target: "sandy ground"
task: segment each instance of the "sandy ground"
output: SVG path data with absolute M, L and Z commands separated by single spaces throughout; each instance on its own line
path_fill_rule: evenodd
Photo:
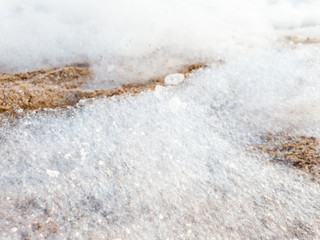
M 8 112 L 13 113 L 20 108 L 29 110 L 36 109 L 65 107 L 74 105 L 82 99 L 104 97 L 108 97 L 125 94 L 136 94 L 146 90 L 153 90 L 158 85 L 164 85 L 164 76 L 159 77 L 155 77 L 146 82 L 142 82 L 124 84 L 120 87 L 109 89 L 101 89 L 87 90 L 79 88 L 84 84 L 92 80 L 92 73 L 88 64 L 76 64 L 60 68 L 45 69 L 29 72 L 11 74 L 5 73 L 0 74 L 0 112 Z M 186 75 L 195 69 L 202 67 L 204 65 L 196 63 L 182 68 L 178 72 Z
M 316 38 L 308 37 L 299 37 L 287 36 L 286 39 L 288 43 L 299 44 L 318 44 L 320 43 L 320 39 Z
M 312 136 L 300 135 L 292 136 L 286 133 L 282 133 L 272 134 L 270 133 L 266 138 L 264 143 L 257 147 L 264 152 L 269 154 L 271 162 L 284 163 L 297 168 L 305 171 L 311 174 L 315 178 L 319 178 L 320 174 L 320 144 L 318 139 Z

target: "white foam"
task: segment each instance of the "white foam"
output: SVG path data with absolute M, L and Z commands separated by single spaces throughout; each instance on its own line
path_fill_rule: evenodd
M 175 85 L 179 84 L 184 81 L 185 76 L 184 78 L 184 74 L 174 73 L 176 74 L 171 74 L 166 76 L 164 80 L 165 84 L 170 85 Z
M 58 1 L 52 0 L 46 1 L 34 0 L 23 3 L 16 0 L 2 0 L 0 12 L 0 30 L 2 37 L 0 41 L 0 71 L 15 71 L 30 70 L 60 64 L 75 62 L 88 61 L 95 66 L 97 82 L 106 87 L 130 80 L 145 79 L 160 73 L 167 74 L 169 68 L 199 61 L 206 62 L 215 60 L 218 56 L 222 57 L 241 46 L 247 47 L 252 45 L 265 46 L 270 40 L 274 39 L 272 25 L 268 22 L 263 9 L 263 1 L 252 4 L 250 0 L 239 3 L 235 1 L 204 1 L 200 3 L 192 1 L 164 1 L 154 0 L 148 1 L 138 0 L 133 2 L 125 0 L 97 1 L 93 4 L 87 0 L 73 1 Z M 112 66 L 116 66 L 116 71 L 112 71 Z
M 154 92 L 147 91 L 135 96 L 124 96 L 80 102 L 77 107 L 64 110 L 49 110 L 43 113 L 29 112 L 26 116 L 10 122 L 1 114 L 1 122 L 8 122 L 0 127 L 0 239 L 34 238 L 109 239 L 265 239 L 320 238 L 319 205 L 320 194 L 319 183 L 311 181 L 308 175 L 294 168 L 269 162 L 268 156 L 252 151 L 250 144 L 259 142 L 266 133 L 286 130 L 320 137 L 319 95 L 320 91 L 320 44 L 290 46 L 277 41 L 278 37 L 291 34 L 307 36 L 312 32 L 316 38 L 318 25 L 318 1 L 182 1 L 123 1 L 86 1 L 29 0 L 28 2 L 0 0 L 0 64 L 2 70 L 29 69 L 87 59 L 94 64 L 95 74 L 92 87 L 107 87 L 125 81 L 157 75 L 157 71 L 168 71 L 168 66 L 183 64 L 188 61 L 213 63 L 206 68 L 192 73 L 178 85 L 169 87 L 157 86 Z M 220 58 L 224 61 L 217 64 L 213 61 Z
M 227 238 L 270 238 L 319 237 L 319 203 L 320 193 L 319 184 L 310 180 L 302 171 L 269 162 L 267 158 L 259 153 L 249 152 L 247 146 L 253 142 L 258 142 L 261 135 L 290 128 L 297 132 L 320 137 L 320 119 L 317 103 L 319 99 L 319 47 L 312 45 L 293 48 L 287 47 L 265 51 L 253 49 L 246 54 L 235 57 L 222 65 L 213 65 L 190 75 L 180 87 L 157 87 L 156 92 L 145 92 L 140 95 L 82 102 L 80 107 L 57 114 L 53 111 L 46 114 L 33 113 L 17 121 L 15 125 L 1 128 L 1 167 L 0 184 L 1 207 L 12 220 L 4 217 L 0 218 L 4 238 L 18 237 L 27 232 L 35 237 L 43 233 L 30 230 L 31 223 L 47 221 L 46 208 L 51 211 L 50 219 L 57 225 L 57 234 L 64 237 L 140 239 Z M 22 216 L 17 232 L 9 232 L 18 225 L 15 219 Z
M 95 1 L 94 5 L 89 0 L 49 1 L 33 0 L 22 3 L 17 0 L 1 0 L 0 19 L 0 30 L 1 34 L 0 43 L 0 71 L 16 71 L 31 70 L 61 64 L 86 61 L 90 62 L 94 67 L 96 75 L 96 80 L 91 87 L 108 87 L 120 84 L 125 81 L 136 81 L 140 79 L 147 79 L 155 75 L 170 73 L 170 68 L 194 62 L 208 62 L 234 55 L 236 50 L 250 47 L 264 47 L 273 43 L 278 38 L 274 28 L 291 28 L 320 25 L 319 13 L 320 6 L 318 1 L 268 1 L 264 0 L 254 1 L 247 0 L 239 2 L 234 0 L 220 1 L 212 1 L 206 0 L 201 2 L 190 0 L 182 2 L 177 0 L 171 1 L 164 1 L 154 0 L 148 1 L 138 0 L 133 2 L 127 0 Z

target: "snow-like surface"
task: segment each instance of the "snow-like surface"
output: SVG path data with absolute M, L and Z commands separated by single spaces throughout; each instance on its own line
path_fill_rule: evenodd
M 94 4 L 83 1 L 46 2 L 34 0 L 22 3 L 18 1 L 0 1 L 0 29 L 7 37 L 0 37 L 0 58 L 3 69 L 22 69 L 78 59 L 82 56 L 101 63 L 95 66 L 98 85 L 108 87 L 111 83 L 101 81 L 100 75 L 107 77 L 132 76 L 141 70 L 145 74 L 153 73 L 152 67 L 142 64 L 151 60 L 155 66 L 168 60 L 168 64 L 204 58 L 210 65 L 193 73 L 179 85 L 164 87 L 158 86 L 154 92 L 148 90 L 138 95 L 83 101 L 77 107 L 66 110 L 49 110 L 45 113 L 30 112 L 27 116 L 0 126 L 0 239 L 18 239 L 31 233 L 33 238 L 46 237 L 46 224 L 56 224 L 57 230 L 47 237 L 54 239 L 204 239 L 315 239 L 320 238 L 320 183 L 311 181 L 306 173 L 286 166 L 270 163 L 267 157 L 251 149 L 250 144 L 259 142 L 259 137 L 271 132 L 286 130 L 320 137 L 320 44 L 290 45 L 277 40 L 288 34 L 307 36 L 310 29 L 317 29 L 319 1 L 179 1 L 98 1 Z M 223 63 L 209 63 L 221 56 Z M 42 229 L 34 229 L 34 223 L 42 223 Z M 120 68 L 125 62 L 129 67 Z M 120 72 L 119 76 L 110 73 Z

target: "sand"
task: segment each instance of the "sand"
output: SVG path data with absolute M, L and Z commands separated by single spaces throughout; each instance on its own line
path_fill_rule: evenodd
M 74 105 L 82 99 L 91 98 L 108 97 L 125 94 L 137 94 L 146 90 L 154 90 L 157 85 L 164 85 L 164 76 L 157 76 L 145 82 L 141 82 L 124 84 L 120 87 L 109 89 L 100 89 L 88 90 L 80 88 L 82 84 L 92 81 L 92 72 L 88 64 L 76 64 L 59 68 L 45 69 L 29 72 L 11 74 L 5 73 L 0 74 L 0 112 L 14 113 L 20 109 L 28 110 L 48 108 L 61 108 Z M 186 76 L 193 70 L 204 66 L 202 64 L 197 63 L 182 68 L 179 72 Z
M 296 168 L 306 171 L 314 177 L 319 179 L 320 173 L 320 144 L 319 139 L 311 136 L 302 135 L 298 135 L 292 136 L 287 134 L 281 133 L 275 134 L 269 134 L 266 138 L 266 142 L 260 145 L 259 144 L 259 149 L 266 153 L 270 156 L 270 161 L 272 162 L 288 164 Z

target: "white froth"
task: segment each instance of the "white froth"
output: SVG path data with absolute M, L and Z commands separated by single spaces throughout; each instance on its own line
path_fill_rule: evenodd
M 193 72 L 179 84 L 167 87 L 157 86 L 155 91 L 147 91 L 135 96 L 122 96 L 80 102 L 77 107 L 64 110 L 49 110 L 42 113 L 32 112 L 12 122 L 1 114 L 0 139 L 0 239 L 35 238 L 112 239 L 320 239 L 320 186 L 304 172 L 287 166 L 268 162 L 267 156 L 251 150 L 250 146 L 268 133 L 290 130 L 294 134 L 304 134 L 320 137 L 320 67 L 320 44 L 287 44 L 280 40 L 283 36 L 318 37 L 319 21 L 319 1 L 270 0 L 252 1 L 217 1 L 139 0 L 81 1 L 0 0 L 0 71 L 30 69 L 77 61 L 90 61 L 93 65 L 95 76 L 92 87 L 106 87 L 130 80 L 147 78 L 176 65 L 204 60 L 209 66 Z M 214 62 L 219 58 L 224 59 L 220 64 Z
M 184 74 L 174 73 L 176 74 L 171 74 L 165 77 L 164 81 L 166 85 L 176 85 L 181 83 L 181 81 L 182 83 L 185 77 Z
M 160 73 L 168 74 L 168 68 L 196 61 L 208 62 L 234 54 L 237 48 L 264 47 L 277 39 L 277 34 L 273 28 L 293 28 L 307 26 L 314 26 L 320 23 L 319 12 L 320 7 L 318 1 L 304 1 L 300 3 L 292 0 L 274 1 L 261 0 L 257 1 L 246 0 L 241 2 L 233 0 L 221 1 L 179 1 L 139 0 L 135 1 L 121 0 L 99 1 L 78 0 L 61 1 L 51 0 L 46 1 L 36 0 L 31 0 L 22 3 L 17 0 L 1 0 L 0 19 L 0 71 L 19 71 L 36 69 L 53 65 L 87 61 L 94 65 L 98 81 L 97 85 L 105 87 L 115 85 L 124 79 L 131 80 L 145 79 Z M 111 66 L 115 66 L 116 71 L 110 71 Z

